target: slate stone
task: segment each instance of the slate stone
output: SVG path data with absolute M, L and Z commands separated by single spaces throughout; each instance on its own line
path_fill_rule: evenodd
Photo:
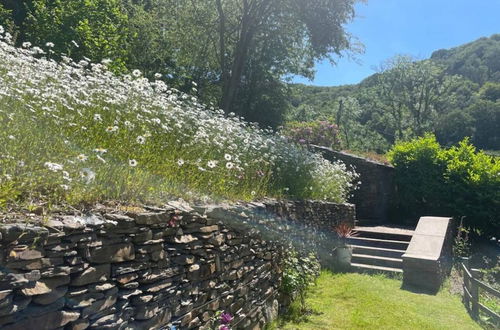
M 160 224 L 164 223 L 165 224 L 169 221 L 169 217 L 167 213 L 156 213 L 151 212 L 147 213 L 140 213 L 136 215 L 135 220 L 137 224 L 144 225 L 149 225 Z
M 149 304 L 136 307 L 135 319 L 140 320 L 144 320 L 153 318 L 159 311 L 160 310 L 158 304 L 159 303 L 151 303 Z
M 0 301 L 1 301 L 6 298 L 6 297 L 12 293 L 12 290 L 1 290 L 0 293 Z
M 111 295 L 113 296 L 109 296 L 104 299 L 99 300 L 93 303 L 89 306 L 84 308 L 82 311 L 82 316 L 87 316 L 104 310 L 111 307 L 116 303 L 117 297 L 116 295 Z
M 189 255 L 182 255 L 180 256 L 172 257 L 172 262 L 173 262 L 180 265 L 185 265 L 192 264 L 194 263 L 196 259 L 195 256 Z
M 115 276 L 135 272 L 135 271 L 145 269 L 150 267 L 150 264 L 146 262 L 124 262 L 126 263 L 121 263 L 112 265 L 112 275 Z
M 68 324 L 66 327 L 67 330 L 84 330 L 88 328 L 90 324 L 88 319 L 79 319 L 75 321 Z
M 2 241 L 6 243 L 10 243 L 16 241 L 20 243 L 33 243 L 35 239 L 39 243 L 43 243 L 47 238 L 49 234 L 48 228 L 40 227 L 27 224 L 3 224 L 0 227 L 0 232 L 2 236 Z
M 104 264 L 102 265 L 97 265 L 90 267 L 86 269 L 81 273 L 77 274 L 72 278 L 71 283 L 72 286 L 82 286 L 87 285 L 92 283 L 103 282 L 107 281 L 109 278 L 111 269 L 110 264 Z
M 44 252 L 40 250 L 25 248 L 27 249 L 16 250 L 16 247 L 14 247 L 10 254 L 11 259 L 14 260 L 28 260 L 39 259 L 43 257 L 44 256 Z
M 90 293 L 86 293 L 81 295 L 71 297 L 71 299 L 68 299 L 66 305 L 71 308 L 82 308 L 90 306 L 95 302 L 104 298 L 106 296 L 102 293 L 94 292 Z
M 9 298 L 9 304 L 8 304 L 0 310 L 0 317 L 4 317 L 18 312 L 23 310 L 29 305 L 31 301 L 31 297 L 24 296 L 20 295 L 13 297 L 11 301 Z
M 56 277 L 44 279 L 37 281 L 22 289 L 21 288 L 21 292 L 26 296 L 32 296 L 46 294 L 50 292 L 54 289 L 60 286 L 67 285 L 70 280 L 69 276 L 62 276 L 60 277 Z
M 57 311 L 63 308 L 65 304 L 65 299 L 61 297 L 53 302 L 53 303 L 45 305 L 41 305 L 31 304 L 23 311 L 23 314 L 27 315 L 30 317 L 34 317 L 39 316 L 50 313 L 51 312 Z
M 8 273 L 4 273 L 0 272 L 0 290 L 6 290 L 20 288 L 25 286 L 28 285 L 29 281 L 23 274 Z
M 64 326 L 70 322 L 78 319 L 81 313 L 73 311 L 72 312 L 64 311 L 55 311 L 50 313 L 36 317 L 26 319 L 17 323 L 8 325 L 4 327 L 4 330 L 15 330 L 38 329 L 52 329 Z
M 96 263 L 112 263 L 128 261 L 135 259 L 135 253 L 134 246 L 130 243 L 124 243 L 122 244 L 116 244 L 93 248 L 90 249 L 89 261 Z
M 66 294 L 68 290 L 68 286 L 63 286 L 55 288 L 53 290 L 48 293 L 36 296 L 33 297 L 33 302 L 34 302 L 41 305 L 46 305 L 54 303 L 57 300 L 62 297 Z

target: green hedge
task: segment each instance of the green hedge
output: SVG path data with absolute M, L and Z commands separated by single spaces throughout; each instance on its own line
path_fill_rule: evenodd
M 498 235 L 500 229 L 500 158 L 487 155 L 470 144 L 467 137 L 456 146 L 446 149 L 442 148 L 433 135 L 428 135 L 408 142 L 398 143 L 390 150 L 388 155 L 389 159 L 396 169 L 396 181 L 398 192 L 395 202 L 399 211 L 407 217 L 416 219 L 425 215 L 450 216 L 457 218 L 465 216 L 465 224 L 486 235 Z

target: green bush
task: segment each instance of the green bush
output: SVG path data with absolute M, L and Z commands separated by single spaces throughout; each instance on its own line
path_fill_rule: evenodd
M 451 216 L 458 218 L 465 215 L 465 225 L 473 228 L 486 235 L 494 235 L 499 232 L 500 223 L 499 219 L 500 205 L 500 158 L 487 155 L 470 144 L 467 137 L 456 146 L 446 149 L 440 146 L 432 134 L 414 140 L 397 144 L 391 149 L 388 155 L 389 159 L 396 169 L 396 182 L 398 189 L 398 195 L 395 202 L 401 213 L 415 219 L 424 215 Z
M 290 297 L 299 298 L 300 309 L 303 313 L 307 308 L 305 302 L 307 288 L 312 284 L 319 275 L 321 267 L 318 260 L 315 255 L 311 253 L 307 256 L 299 254 L 296 249 L 290 247 L 287 254 L 285 256 L 283 267 L 283 276 L 281 286 L 281 292 Z

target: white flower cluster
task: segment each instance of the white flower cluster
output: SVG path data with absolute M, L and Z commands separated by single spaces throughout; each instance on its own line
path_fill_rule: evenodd
M 44 57 L 45 51 L 24 42 L 22 49 L 11 46 L 10 37 L 0 28 L 0 145 L 0 165 L 8 175 L 28 173 L 35 168 L 43 168 L 55 175 L 64 169 L 70 173 L 67 177 L 82 178 L 81 182 L 96 184 L 112 175 L 148 175 L 158 182 L 162 180 L 192 187 L 202 194 L 210 193 L 252 197 L 256 195 L 288 195 L 298 197 L 344 201 L 352 187 L 351 182 L 357 177 L 354 172 L 346 169 L 343 164 L 333 164 L 299 146 L 292 145 L 285 139 L 233 115 L 226 116 L 222 110 L 205 107 L 197 98 L 168 87 L 157 73 L 151 82 L 137 69 L 129 75 L 117 76 L 108 71 L 106 61 L 92 63 L 87 59 L 75 62 L 65 56 L 60 62 Z M 16 165 L 20 160 L 26 163 L 22 170 Z M 123 179 L 128 185 L 141 180 Z M 54 45 L 48 41 L 45 46 L 48 52 Z M 67 190 L 71 188 L 66 180 Z

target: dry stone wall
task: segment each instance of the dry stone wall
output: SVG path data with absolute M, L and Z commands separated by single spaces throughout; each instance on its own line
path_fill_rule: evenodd
M 265 323 L 277 316 L 281 271 L 280 267 L 284 246 L 272 233 L 269 223 L 284 225 L 290 215 L 279 217 L 271 216 L 269 209 L 281 204 L 290 206 L 290 202 L 270 202 L 257 204 L 191 207 L 184 203 L 172 202 L 163 207 L 98 207 L 85 215 L 54 214 L 48 220 L 32 215 L 6 216 L 0 226 L 0 329 L 167 329 L 174 326 L 178 329 L 209 329 L 214 327 L 213 319 L 217 311 L 229 312 L 235 316 L 231 326 L 235 329 L 262 329 Z M 353 206 L 329 204 L 333 211 L 354 214 Z M 297 209 L 291 213 L 300 214 L 300 221 L 307 224 L 307 212 L 301 214 Z M 317 202 L 318 207 L 328 208 L 325 203 Z
M 395 182 L 395 172 L 392 166 L 384 164 L 354 155 L 343 152 L 335 151 L 325 147 L 318 147 L 314 146 L 313 150 L 322 154 L 325 159 L 332 161 L 340 160 L 349 166 L 353 166 L 356 172 L 360 174 L 360 178 L 361 183 L 353 193 L 349 201 L 356 205 L 356 216 L 360 223 L 365 225 L 380 224 L 396 221 L 400 210 L 395 210 L 393 198 L 397 192 L 397 188 Z

